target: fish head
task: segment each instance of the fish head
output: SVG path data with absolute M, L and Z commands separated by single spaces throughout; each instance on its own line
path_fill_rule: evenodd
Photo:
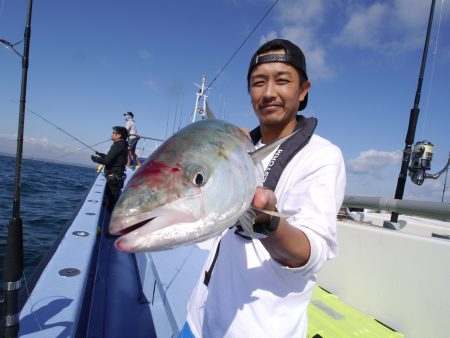
M 234 223 L 237 219 L 249 206 L 256 187 L 253 162 L 245 150 L 230 143 L 229 139 L 221 140 L 220 135 L 203 132 L 197 130 L 192 133 L 179 133 L 164 143 L 136 172 L 130 179 L 116 205 L 112 214 L 109 229 L 110 233 L 119 233 L 123 235 L 115 242 L 116 249 L 126 252 L 149 251 L 159 251 L 197 242 L 215 236 Z

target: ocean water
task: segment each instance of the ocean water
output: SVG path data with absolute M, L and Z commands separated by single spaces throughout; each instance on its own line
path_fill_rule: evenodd
M 22 165 L 20 204 L 20 213 L 23 224 L 24 252 L 24 270 L 25 278 L 29 278 L 37 265 L 56 239 L 61 231 L 71 219 L 84 199 L 96 176 L 96 169 L 28 159 L 24 159 Z M 15 167 L 15 157 L 0 155 L 0 262 L 1 282 L 3 286 L 3 268 L 8 225 L 12 216 L 12 204 L 14 193 Z

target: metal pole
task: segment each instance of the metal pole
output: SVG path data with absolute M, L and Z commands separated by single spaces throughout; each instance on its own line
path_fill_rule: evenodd
M 414 140 L 417 122 L 420 110 L 419 105 L 422 85 L 428 49 L 429 41 L 432 25 L 435 4 L 435 0 L 432 0 L 428 23 L 427 34 L 426 33 L 425 45 L 423 51 L 421 66 L 415 98 L 414 105 L 410 112 L 410 116 L 408 129 L 405 141 L 405 147 L 403 153 L 402 163 L 395 193 L 395 199 L 402 199 L 403 197 L 406 180 L 408 173 L 408 168 L 410 160 L 412 147 Z M 392 212 L 390 222 L 397 222 L 399 213 Z
M 442 204 L 444 200 L 444 198 L 446 187 L 448 172 L 449 168 L 447 168 L 445 177 L 443 190 L 441 202 Z M 449 153 L 449 160 L 450 158 L 450 151 Z
M 18 336 L 19 328 L 19 317 L 20 313 L 18 297 L 20 288 L 22 283 L 22 278 L 24 261 L 23 246 L 23 237 L 22 220 L 20 217 L 20 183 L 22 160 L 25 110 L 26 94 L 31 28 L 32 0 L 28 0 L 28 8 L 27 21 L 24 34 L 24 51 L 22 57 L 22 75 L 20 101 L 17 144 L 14 194 L 12 218 L 9 224 L 4 264 L 4 295 L 3 316 L 3 333 L 6 338 Z
M 201 94 L 200 93 L 196 93 L 196 100 L 194 109 L 192 119 L 192 123 L 196 122 L 195 121 L 196 116 L 197 112 L 199 99 Z
M 206 76 L 204 75 L 202 75 L 202 82 L 200 88 L 200 89 L 196 95 L 196 100 L 193 115 L 192 119 L 192 123 L 194 123 L 198 111 L 198 105 L 201 97 L 203 97 L 204 92 L 204 88 Z M 205 112 L 205 109 L 204 105 L 203 103 L 203 108 Z
M 450 221 L 450 204 L 436 202 L 422 201 L 402 200 L 380 197 L 359 196 L 351 195 L 345 195 L 343 203 L 343 206 L 347 207 L 371 209 L 379 210 L 394 211 L 403 214 L 442 220 L 443 221 Z

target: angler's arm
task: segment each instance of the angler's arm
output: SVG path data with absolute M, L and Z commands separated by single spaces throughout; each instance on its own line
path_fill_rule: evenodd
M 278 226 L 276 230 L 261 241 L 272 257 L 281 264 L 292 268 L 296 267 L 300 267 L 306 264 L 310 258 L 311 248 L 308 238 L 303 231 L 289 224 L 285 218 L 281 218 Z M 258 188 L 253 201 L 253 205 L 258 208 L 269 210 L 275 210 L 276 198 L 272 190 Z M 262 214 L 257 217 L 257 222 L 266 222 L 270 220 L 271 216 L 264 214 Z
M 116 142 L 115 141 L 106 155 L 106 156 L 101 158 L 96 162 L 102 164 L 107 165 L 111 164 L 115 158 L 116 158 L 120 151 L 120 148 L 118 143 Z
M 265 239 L 262 240 L 263 244 L 269 252 L 273 258 L 283 265 L 293 268 L 302 267 L 309 261 L 311 253 L 311 245 L 305 233 L 299 229 L 291 225 L 284 219 L 280 219 L 280 223 L 276 232 L 270 235 Z
M 336 215 L 342 203 L 345 187 L 345 170 L 342 158 L 338 152 L 327 164 L 317 166 L 307 175 L 300 178 L 289 190 L 289 194 L 283 204 L 283 210 L 281 211 L 290 216 L 281 220 L 276 230 L 261 241 L 272 257 L 281 264 L 293 268 L 301 268 L 301 273 L 309 275 L 317 273 L 326 260 L 334 258 L 337 253 L 336 224 Z M 253 202 L 255 206 L 261 206 L 269 210 L 273 210 L 276 203 L 276 198 L 273 192 L 266 189 L 262 190 L 258 189 Z M 267 222 L 271 216 L 265 215 L 259 215 Z

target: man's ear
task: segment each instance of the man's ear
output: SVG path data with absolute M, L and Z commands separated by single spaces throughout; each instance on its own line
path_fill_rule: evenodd
M 307 80 L 303 82 L 301 91 L 299 96 L 299 100 L 300 102 L 303 101 L 310 88 L 311 84 L 309 80 Z

